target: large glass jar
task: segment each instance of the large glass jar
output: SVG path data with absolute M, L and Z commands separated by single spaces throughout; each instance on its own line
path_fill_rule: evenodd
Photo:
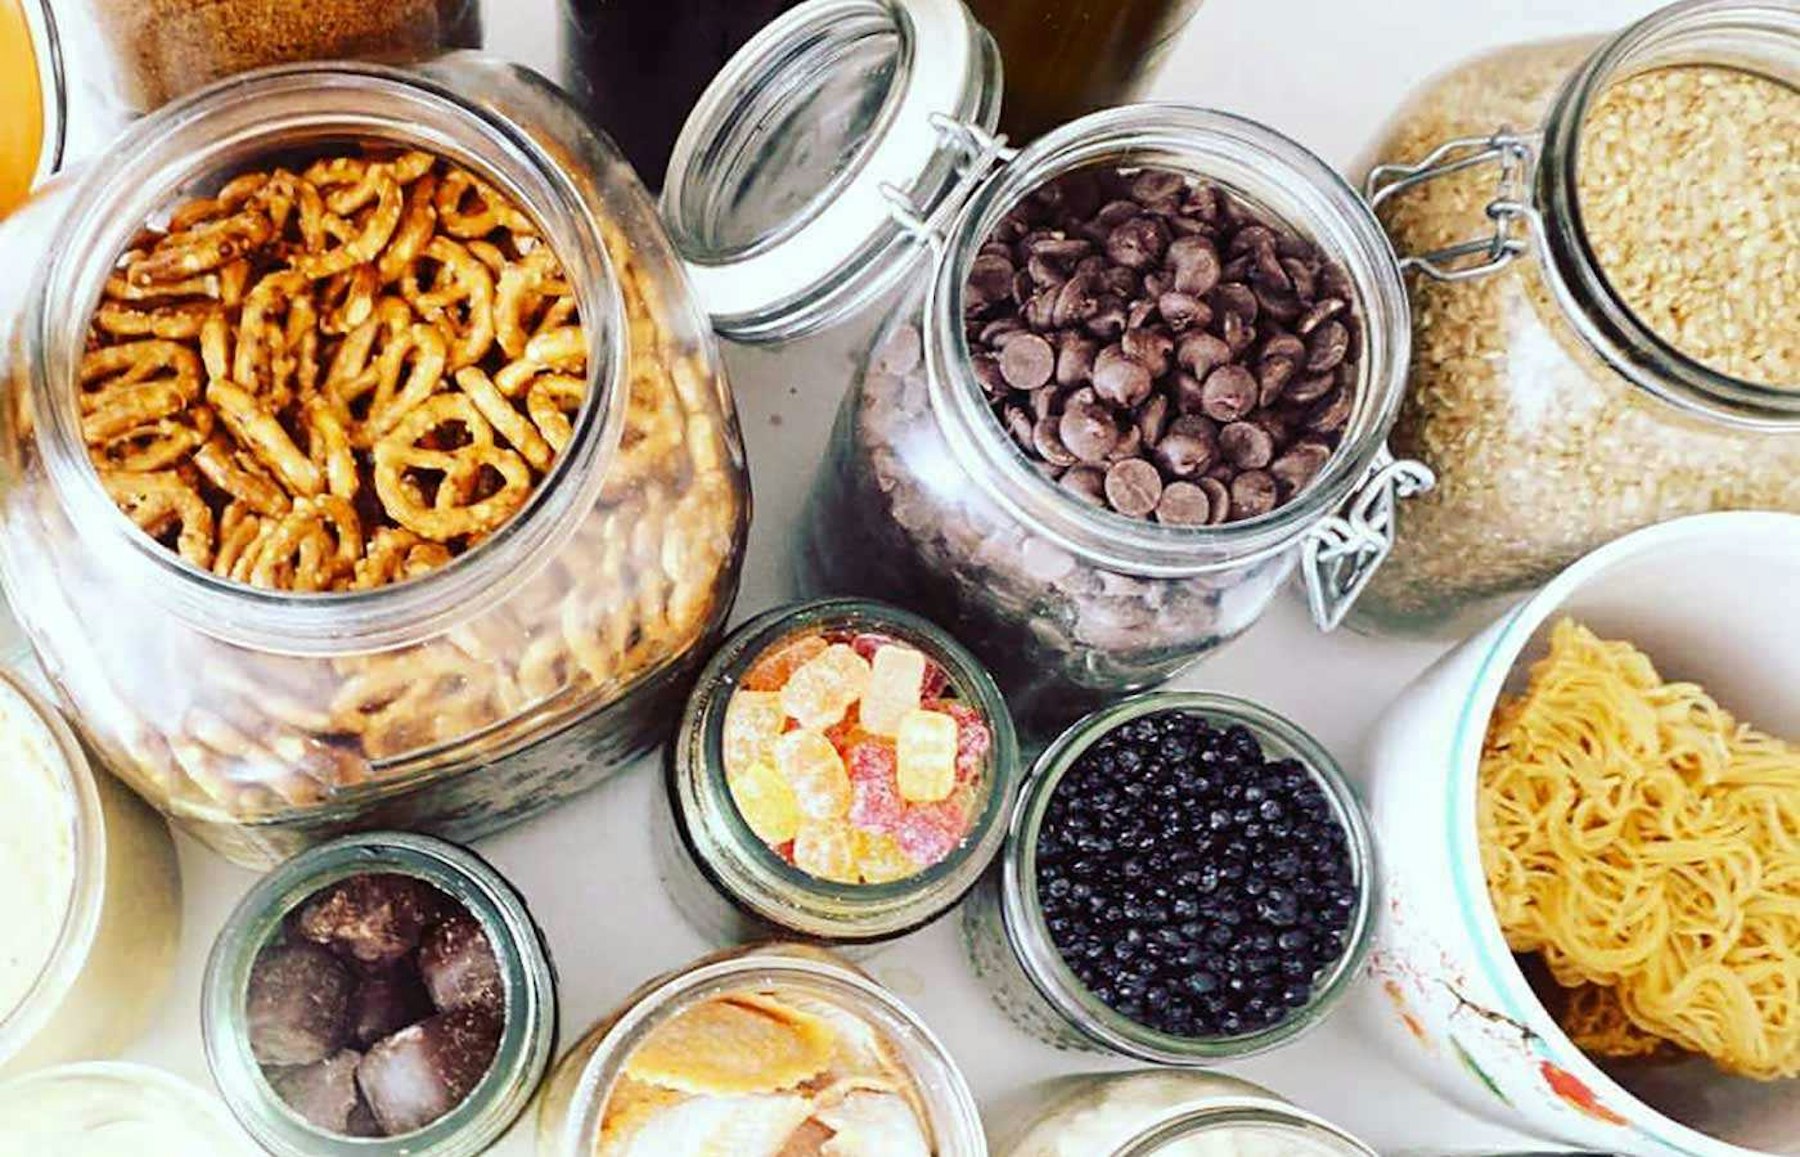
M 630 1152 L 696 1157 L 709 1153 L 782 1151 L 782 1135 L 771 1138 L 758 1127 L 790 1106 L 797 1151 L 809 1152 L 822 1136 L 809 1122 L 815 1112 L 823 1122 L 845 1089 L 897 1095 L 911 1107 L 910 1124 L 918 1127 L 932 1157 L 978 1157 L 988 1152 L 974 1096 L 947 1050 L 917 1015 L 865 974 L 821 949 L 789 944 L 772 944 L 708 957 L 672 974 L 652 979 L 586 1032 L 558 1061 L 538 1107 L 538 1157 L 579 1157 Z M 670 1023 L 722 1000 L 761 1010 L 778 1026 L 795 1020 L 824 1032 L 835 1048 L 761 1082 L 755 1065 L 789 1065 L 781 1053 L 758 1054 L 756 1045 L 782 1044 L 786 1033 L 755 1032 L 737 1047 L 690 1019 L 685 1051 L 693 1060 L 735 1070 L 739 1087 L 757 1087 L 760 1094 L 731 1096 L 703 1080 L 682 1080 L 683 1090 L 665 1087 L 632 1061 Z M 892 1117 L 863 1118 L 857 1131 L 873 1142 L 886 1135 L 899 1152 L 919 1152 Z M 668 1047 L 658 1058 L 657 1070 L 673 1069 L 683 1057 Z
M 1358 619 L 1381 628 L 1462 634 L 1491 615 L 1505 597 L 1543 582 L 1578 556 L 1630 530 L 1686 514 L 1722 509 L 1800 510 L 1800 380 L 1750 381 L 1697 359 L 1691 339 L 1768 343 L 1764 353 L 1792 358 L 1800 332 L 1795 321 L 1793 147 L 1800 76 L 1800 14 L 1791 6 L 1700 0 L 1670 6 L 1603 42 L 1571 40 L 1514 47 L 1461 64 L 1428 84 L 1399 112 L 1376 149 L 1370 191 L 1396 247 L 1413 271 L 1414 365 L 1392 445 L 1436 471 L 1438 486 L 1404 509 L 1394 552 L 1359 604 Z M 1722 261 L 1748 270 L 1771 313 L 1768 324 L 1701 322 L 1712 332 L 1675 335 L 1634 307 L 1627 288 L 1650 275 L 1671 295 L 1698 268 Z M 1653 235 L 1675 229 L 1668 219 L 1626 235 L 1582 183 L 1583 165 L 1628 165 L 1633 176 L 1616 193 L 1651 204 L 1654 196 L 1697 204 L 1731 222 L 1705 243 L 1716 252 L 1671 254 Z M 1670 88 L 1654 112 L 1630 121 L 1608 113 L 1609 93 L 1685 72 L 1681 89 L 1715 83 L 1729 68 L 1788 93 L 1781 107 L 1707 110 Z M 1755 157 L 1783 196 L 1767 204 L 1738 182 Z M 1731 145 L 1686 161 L 1658 148 L 1710 135 Z M 1676 276 L 1639 263 L 1666 260 L 1689 271 Z M 1644 149 L 1630 162 L 1608 152 Z
M 707 325 L 646 195 L 618 155 L 540 77 L 473 55 L 452 55 L 405 70 L 355 65 L 292 66 L 230 81 L 146 119 L 82 179 L 53 182 L 0 232 L 0 255 L 14 275 L 0 291 L 7 403 L 0 418 L 0 564 L 15 613 L 83 735 L 106 766 L 206 843 L 239 862 L 264 865 L 348 829 L 421 828 L 465 841 L 517 821 L 587 787 L 662 739 L 733 598 L 750 509 L 734 412 Z M 113 505 L 83 447 L 75 394 L 85 324 L 116 259 L 142 225 L 179 197 L 207 192 L 246 166 L 347 139 L 423 149 L 466 165 L 525 208 L 565 267 L 586 326 L 587 387 L 562 454 L 519 514 L 475 549 L 423 577 L 363 592 L 295 594 L 256 589 L 193 567 L 143 534 Z

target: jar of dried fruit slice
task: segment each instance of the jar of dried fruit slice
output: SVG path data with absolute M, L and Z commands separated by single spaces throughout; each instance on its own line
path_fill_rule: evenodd
M 1435 470 L 1439 486 L 1402 510 L 1396 550 L 1359 603 L 1360 619 L 1379 628 L 1461 635 L 1496 612 L 1495 604 L 1543 582 L 1588 550 L 1647 524 L 1716 509 L 1800 510 L 1800 222 L 1795 146 L 1800 137 L 1800 11 L 1792 5 L 1696 0 L 1669 6 L 1610 38 L 1549 42 L 1506 49 L 1456 66 L 1422 88 L 1398 113 L 1377 146 L 1368 190 L 1413 279 L 1414 365 L 1392 444 Z
M 992 42 L 957 0 L 812 0 L 776 21 L 720 74 L 679 141 L 664 189 L 664 216 L 723 332 L 752 341 L 787 337 L 846 318 L 895 286 L 910 286 L 868 355 L 855 364 L 801 541 L 801 572 L 810 592 L 884 598 L 945 624 L 989 666 L 1026 732 L 1045 733 L 1116 694 L 1153 685 L 1249 628 L 1296 569 L 1304 571 L 1316 621 L 1333 627 L 1386 552 L 1392 504 L 1430 479 L 1383 449 L 1405 376 L 1409 329 L 1401 274 L 1368 206 L 1321 161 L 1275 131 L 1236 117 L 1175 105 L 1108 110 L 1058 129 L 1016 154 L 993 135 L 998 77 Z
M 1004 840 L 1004 816 L 1021 771 L 1016 741 L 1005 705 L 982 666 L 944 630 L 899 608 L 856 600 L 830 600 L 771 610 L 728 637 L 698 680 L 668 754 L 668 819 L 658 844 L 664 877 L 687 917 L 710 935 L 727 942 L 798 936 L 845 945 L 881 942 L 918 929 L 949 910 L 973 886 Z
M 8 277 L 0 295 L 8 405 L 0 416 L 0 563 L 14 610 L 85 737 L 106 765 L 201 839 L 241 862 L 263 864 L 344 831 L 384 825 L 472 839 L 557 803 L 659 742 L 733 599 L 750 508 L 740 443 L 710 330 L 643 189 L 607 143 L 540 77 L 471 55 L 455 55 L 403 69 L 345 64 L 291 67 L 230 80 L 138 123 L 116 151 L 81 177 L 51 184 L 0 231 Z
M 545 1157 L 694 1157 L 714 1153 L 764 1157 L 786 1154 L 893 1154 L 908 1157 L 977 1157 L 988 1152 L 973 1095 L 946 1050 L 913 1012 L 865 974 L 820 949 L 778 944 L 710 957 L 645 985 L 583 1036 L 557 1064 L 539 1107 L 537 1152 Z

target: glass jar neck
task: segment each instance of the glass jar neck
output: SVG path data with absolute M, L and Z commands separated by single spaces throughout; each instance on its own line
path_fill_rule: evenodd
M 269 1152 L 304 1157 L 345 1157 L 373 1153 L 428 1153 L 440 1157 L 471 1157 L 490 1146 L 530 1103 L 552 1054 L 557 1021 L 554 977 L 538 931 L 519 895 L 485 861 L 457 846 L 428 837 L 397 833 L 371 833 L 344 838 L 302 854 L 266 875 L 240 902 L 213 946 L 202 987 L 203 1038 L 212 1075 L 234 1115 Z M 327 1135 L 302 1123 L 281 1101 L 259 1069 L 245 1030 L 244 1006 L 251 970 L 259 953 L 281 932 L 285 915 L 319 891 L 352 876 L 376 872 L 405 874 L 423 880 L 462 906 L 485 930 L 498 960 L 504 985 L 504 1020 L 499 1045 L 487 1072 L 461 1103 L 424 1129 L 372 1146 L 368 1140 Z
M 1646 391 L 1686 412 L 1732 425 L 1781 431 L 1800 431 L 1800 391 L 1768 387 L 1728 376 L 1689 358 L 1655 334 L 1614 290 L 1588 240 L 1583 221 L 1579 181 L 1580 148 L 1589 115 L 1610 87 L 1632 75 L 1663 67 L 1707 65 L 1744 70 L 1790 86 L 1800 86 L 1800 11 L 1791 4 L 1737 0 L 1688 0 L 1659 10 L 1601 45 L 1564 84 L 1546 117 L 1534 179 L 1548 280 L 1580 336 L 1610 367 Z
M 1071 1027 L 1109 1050 L 1144 1061 L 1168 1065 L 1200 1065 L 1257 1054 L 1290 1041 L 1318 1023 L 1342 997 L 1361 970 L 1372 941 L 1376 872 L 1374 847 L 1365 817 L 1335 760 L 1317 742 L 1286 719 L 1236 697 L 1200 692 L 1150 692 L 1131 697 L 1079 720 L 1042 753 L 1026 779 L 1012 813 L 1002 861 L 1000 892 L 1005 934 L 1015 958 L 1032 985 Z M 1038 837 L 1059 783 L 1090 746 L 1133 719 L 1169 710 L 1197 713 L 1219 728 L 1241 723 L 1253 732 L 1268 759 L 1294 759 L 1307 769 L 1322 789 L 1337 822 L 1342 826 L 1358 893 L 1357 906 L 1344 933 L 1345 949 L 1340 958 L 1315 982 L 1313 1001 L 1266 1031 L 1232 1038 L 1183 1038 L 1161 1033 L 1113 1011 L 1090 993 L 1063 960 L 1047 928 L 1037 890 Z
M 405 646 L 443 632 L 472 606 L 495 605 L 538 572 L 598 498 L 606 461 L 621 435 L 628 334 L 623 303 L 597 221 L 597 208 L 531 132 L 490 106 L 464 99 L 421 74 L 369 65 L 297 65 L 226 81 L 139 122 L 82 182 L 61 224 L 63 243 L 42 270 L 23 325 L 29 356 L 31 413 L 46 470 L 74 525 L 84 528 L 101 566 L 203 633 L 256 649 L 309 655 Z M 114 262 L 143 227 L 183 192 L 203 192 L 244 167 L 348 142 L 421 149 L 450 159 L 496 182 L 537 220 L 572 282 L 589 340 L 589 396 L 568 446 L 523 511 L 485 543 L 425 578 L 365 592 L 298 595 L 252 588 L 199 569 L 147 538 L 114 506 L 86 452 L 75 395 L 87 328 L 70 321 L 90 317 Z
M 761 919 L 798 935 L 829 941 L 877 941 L 905 934 L 947 911 L 974 885 L 1005 839 L 1005 815 L 1020 773 L 1016 737 L 1001 694 L 984 668 L 956 641 L 928 620 L 883 604 L 846 599 L 775 609 L 746 624 L 723 644 L 700 677 L 670 754 L 674 810 L 688 854 L 726 898 Z M 755 661 L 785 638 L 820 631 L 876 632 L 919 649 L 946 671 L 950 686 L 984 717 L 991 729 L 987 794 L 961 846 L 942 861 L 916 875 L 887 884 L 843 885 L 821 880 L 787 863 L 753 832 L 737 810 L 723 769 L 724 723 L 734 691 Z
M 1366 203 L 1328 165 L 1302 147 L 1257 123 L 1219 112 L 1178 105 L 1141 104 L 1096 113 L 1043 137 L 1000 169 L 981 187 L 952 225 L 926 300 L 925 323 L 931 406 L 956 457 L 989 498 L 1016 519 L 1078 556 L 1108 569 L 1153 577 L 1178 577 L 1246 563 L 1285 549 L 1343 501 L 1376 461 L 1402 397 L 1410 349 L 1410 319 L 1404 287 L 1390 243 Z M 1287 504 L 1257 518 L 1215 526 L 1174 527 L 1134 520 L 1093 507 L 1034 470 L 989 412 L 986 395 L 974 375 L 964 321 L 964 289 L 974 257 L 1006 213 L 1027 194 L 1066 173 L 1100 165 L 1169 167 L 1217 183 L 1271 211 L 1341 263 L 1353 284 L 1363 313 L 1364 351 L 1356 400 L 1338 451 L 1310 487 Z
M 1301 1154 L 1312 1157 L 1372 1157 L 1372 1151 L 1352 1137 L 1299 1110 L 1277 1108 L 1265 1102 L 1257 1103 L 1242 1100 L 1234 1104 L 1221 1104 L 1194 1109 L 1154 1125 L 1119 1148 L 1111 1157 L 1162 1157 L 1190 1151 L 1189 1146 L 1205 1149 L 1209 1144 L 1242 1141 L 1246 1136 L 1284 1153 Z
M 635 1050 L 675 1015 L 707 1000 L 747 988 L 773 993 L 790 989 L 824 999 L 867 1021 L 885 1037 L 901 1067 L 913 1077 L 939 1157 L 976 1157 L 987 1152 L 980 1115 L 972 1093 L 945 1047 L 914 1013 L 863 973 L 822 950 L 798 945 L 776 944 L 721 954 L 640 988 L 611 1022 L 593 1030 L 600 1034 L 575 1077 L 569 1110 L 556 1132 L 541 1139 L 556 1157 L 588 1157 L 595 1149 L 610 1092 Z

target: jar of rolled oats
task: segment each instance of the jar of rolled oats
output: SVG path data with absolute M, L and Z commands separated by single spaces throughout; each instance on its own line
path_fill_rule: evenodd
M 452 54 L 412 66 L 296 65 L 231 79 L 138 122 L 115 150 L 86 172 L 51 182 L 0 231 L 8 276 L 0 293 L 7 403 L 0 415 L 0 566 L 13 610 L 82 735 L 101 762 L 198 838 L 238 862 L 263 866 L 344 831 L 388 826 L 472 839 L 556 804 L 661 740 L 734 598 L 750 503 L 735 417 L 708 325 L 643 187 L 608 144 L 541 77 L 473 54 Z
M 1540 583 L 1600 544 L 1650 523 L 1716 509 L 1800 510 L 1800 195 L 1794 176 L 1800 128 L 1800 12 L 1793 5 L 1687 0 L 1603 40 L 1567 40 L 1509 48 L 1456 66 L 1422 88 L 1392 121 L 1376 149 L 1367 189 L 1411 276 L 1414 361 L 1392 443 L 1436 471 L 1437 488 L 1403 508 L 1395 550 L 1358 605 L 1359 621 L 1378 628 L 1460 633 L 1491 616 L 1493 603 Z

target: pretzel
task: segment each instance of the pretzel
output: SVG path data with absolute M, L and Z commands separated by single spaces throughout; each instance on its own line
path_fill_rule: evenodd
M 340 242 L 334 249 L 328 242 L 314 246 L 295 263 L 295 268 L 305 276 L 315 280 L 346 272 L 358 265 L 376 260 L 398 228 L 403 207 L 403 193 L 390 165 L 376 163 L 365 165 L 355 184 L 326 196 L 322 225 L 325 233 Z M 372 199 L 374 203 L 359 222 L 345 215 L 363 207 Z M 307 172 L 309 176 L 321 167 L 316 165 Z
M 232 443 L 223 437 L 213 436 L 193 456 L 195 468 L 216 488 L 231 496 L 233 504 L 262 515 L 276 517 L 286 513 L 292 507 L 288 495 L 250 456 L 233 449 Z M 226 533 L 226 527 L 221 523 L 221 534 Z
M 253 395 L 230 382 L 216 381 L 209 384 L 206 395 L 226 429 L 293 493 L 305 496 L 316 496 L 324 487 L 319 469 L 300 451 L 286 431 L 276 419 Z
M 239 571 L 241 560 L 254 550 L 266 528 L 266 523 L 241 500 L 228 505 L 219 522 L 218 545 L 211 567 L 215 574 L 229 578 Z M 243 573 L 248 574 L 249 566 L 245 564 Z
M 421 318 L 443 329 L 450 342 L 450 368 L 454 370 L 476 363 L 485 356 L 494 339 L 494 286 L 491 272 L 464 246 L 441 235 L 431 239 L 420 260 L 401 278 L 401 293 Z M 418 272 L 421 265 L 433 267 L 428 288 Z
M 463 395 L 437 395 L 414 409 L 374 447 L 375 488 L 387 513 L 406 528 L 423 537 L 441 542 L 494 530 L 523 505 L 532 485 L 529 467 L 519 455 L 494 444 L 493 431 L 473 402 Z M 416 486 L 405 481 L 408 472 L 435 472 L 447 485 L 439 486 L 439 494 L 458 493 L 456 483 L 490 470 L 499 476 L 502 485 L 492 494 L 466 502 L 426 504 Z M 431 449 L 420 444 L 424 439 L 442 434 L 446 426 L 460 426 L 467 443 L 451 451 Z
M 572 438 L 573 430 L 571 415 L 577 413 L 586 396 L 587 388 L 584 380 L 563 374 L 541 374 L 532 378 L 527 395 L 528 412 L 539 433 L 554 453 L 561 453 Z
M 348 333 L 364 323 L 373 313 L 380 280 L 375 266 L 365 264 L 323 280 L 319 288 L 319 331 L 329 335 L 340 336 Z
M 383 287 L 399 280 L 422 255 L 437 227 L 437 212 L 435 206 L 436 178 L 428 173 L 419 176 L 407 189 L 402 219 L 392 239 L 375 266 L 378 281 Z
M 274 229 L 266 215 L 254 209 L 247 209 L 229 217 L 205 222 L 168 235 L 148 254 L 127 269 L 126 278 L 132 285 L 143 286 L 182 281 L 216 270 L 267 241 Z
M 518 235 L 536 234 L 535 225 L 489 184 L 460 167 L 452 167 L 440 183 L 436 195 L 436 209 L 445 232 L 462 239 L 483 237 L 499 229 Z
M 81 400 L 84 410 L 100 405 L 103 397 L 114 388 L 152 381 L 167 382 L 190 400 L 198 398 L 201 363 L 193 350 L 173 340 L 149 339 L 92 349 L 84 354 L 78 373 L 78 380 L 84 391 Z
M 194 338 L 200 335 L 203 324 L 219 312 L 208 303 L 180 302 L 139 309 L 116 301 L 106 301 L 100 305 L 95 315 L 95 326 L 101 330 L 118 337 L 152 337 L 169 340 Z
M 330 589 L 341 580 L 350 579 L 362 550 L 361 522 L 352 506 L 346 500 L 332 496 L 298 500 L 290 511 L 259 535 L 255 556 L 250 565 L 249 583 L 264 588 L 317 592 Z
M 505 398 L 487 375 L 475 367 L 467 367 L 457 372 L 455 379 L 458 386 L 470 399 L 494 429 L 535 469 L 541 472 L 548 472 L 555 453 L 538 429 Z
M 100 469 L 144 473 L 168 470 L 179 466 L 193 456 L 211 434 L 214 424 L 211 409 L 201 407 L 189 412 L 187 420 L 167 418 L 124 430 L 100 442 L 89 442 L 90 455 Z
M 120 507 L 141 529 L 154 538 L 161 538 L 178 527 L 177 552 L 187 561 L 203 568 L 210 566 L 213 552 L 213 515 L 197 491 L 174 471 L 154 472 L 113 471 L 103 475 L 102 481 L 109 494 Z
M 443 379 L 448 350 L 444 336 L 430 325 L 416 324 L 398 334 L 383 348 L 377 364 L 368 417 L 356 434 L 362 445 L 369 446 L 393 431 L 405 416 L 437 392 Z M 407 375 L 404 387 L 399 383 L 403 372 Z
M 340 413 L 327 396 L 316 396 L 308 400 L 303 411 L 307 432 L 309 458 L 322 473 L 327 493 L 344 498 L 354 498 L 360 490 L 360 478 L 352 446 L 351 436 Z

